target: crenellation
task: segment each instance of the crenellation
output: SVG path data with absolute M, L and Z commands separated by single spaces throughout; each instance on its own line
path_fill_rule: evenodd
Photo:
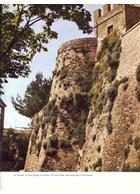
M 103 7 L 103 15 L 104 17 L 107 13 L 108 14 L 109 11 L 111 11 L 111 5 L 109 4 L 105 4 Z

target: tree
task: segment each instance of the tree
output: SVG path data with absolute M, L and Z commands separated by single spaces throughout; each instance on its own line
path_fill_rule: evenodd
M 19 76 L 26 77 L 30 74 L 30 67 L 29 63 L 30 63 L 37 52 L 48 51 L 46 46 L 49 40 L 58 38 L 58 32 L 52 31 L 51 27 L 54 22 L 59 19 L 67 20 L 74 22 L 78 25 L 79 29 L 83 31 L 83 33 L 92 33 L 92 27 L 88 24 L 91 20 L 91 14 L 84 9 L 83 5 L 79 4 L 40 4 L 36 5 L 32 4 L 14 4 L 12 8 L 8 5 L 2 4 L 0 6 L 0 88 L 2 88 L 2 84 L 7 81 L 8 78 L 18 78 Z M 42 28 L 42 32 L 36 32 L 33 27 L 35 23 L 39 23 Z
M 25 92 L 23 100 L 19 94 L 18 93 L 15 101 L 14 97 L 10 98 L 12 99 L 12 103 L 14 107 L 20 114 L 30 118 L 34 116 L 37 112 L 41 110 L 45 104 L 47 104 L 49 97 L 51 86 L 51 80 L 47 80 L 46 78 L 43 78 L 43 74 L 41 73 L 37 73 L 36 76 L 36 80 L 32 81 L 28 86 Z

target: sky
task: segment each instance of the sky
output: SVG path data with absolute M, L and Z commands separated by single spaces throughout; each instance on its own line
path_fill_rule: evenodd
M 41 72 L 42 72 L 45 77 L 48 78 L 52 76 L 52 72 L 55 68 L 56 59 L 57 53 L 57 51 L 60 45 L 67 41 L 78 38 L 91 37 L 95 36 L 94 35 L 93 33 L 89 35 L 87 34 L 83 34 L 82 31 L 78 30 L 78 28 L 76 24 L 72 22 L 59 20 L 54 23 L 52 27 L 54 31 L 58 32 L 58 39 L 54 40 L 51 40 L 48 45 L 48 52 L 38 53 L 30 64 L 31 68 L 31 72 L 28 78 L 9 79 L 7 84 L 4 85 L 4 93 L 5 93 L 2 97 L 3 100 L 7 106 L 5 109 L 5 114 L 4 127 L 7 128 L 19 128 L 23 127 L 27 128 L 31 121 L 29 118 L 21 115 L 15 110 L 11 102 L 11 97 L 16 97 L 18 92 L 23 98 L 24 94 L 28 85 L 29 85 L 31 81 L 35 79 L 35 77 L 36 73 Z M 90 11 L 92 15 L 92 20 L 93 18 L 93 14 L 94 10 L 95 10 L 102 7 L 102 5 L 92 4 L 86 4 L 85 7 L 88 11 Z M 39 24 L 35 26 L 36 30 L 40 28 Z M 93 20 L 91 23 L 92 27 L 93 25 Z

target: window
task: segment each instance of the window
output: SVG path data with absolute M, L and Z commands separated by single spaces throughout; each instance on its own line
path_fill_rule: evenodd
M 109 26 L 107 30 L 108 30 L 108 36 L 111 32 L 112 34 L 113 29 L 113 25 L 112 25 L 110 26 Z

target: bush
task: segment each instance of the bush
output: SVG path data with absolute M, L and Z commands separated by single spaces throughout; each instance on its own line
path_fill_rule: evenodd
M 127 143 L 130 145 L 134 144 L 133 143 L 132 135 L 131 134 L 128 138 Z
M 70 142 L 68 140 L 64 139 L 60 139 L 59 142 L 60 148 L 66 149 L 64 148 L 70 148 L 71 146 Z
M 111 112 L 113 107 L 113 102 L 110 102 L 108 106 L 108 111 Z
M 51 124 L 54 128 L 56 126 L 56 122 L 57 118 L 58 117 L 54 116 L 51 118 Z
M 75 94 L 75 98 L 76 104 L 78 108 L 78 109 L 82 110 L 81 109 L 87 110 L 89 105 L 89 101 L 88 94 L 83 92 L 81 93 L 77 93 Z
M 50 144 L 52 148 L 58 148 L 58 139 L 57 138 L 53 136 L 50 140 Z
M 57 149 L 55 148 L 48 148 L 46 151 L 46 155 L 52 157 L 54 157 L 57 153 Z
M 124 155 L 125 159 L 127 159 L 130 151 L 130 147 L 128 145 L 124 150 Z
M 140 82 L 140 64 L 139 64 L 136 70 L 136 78 L 137 82 Z
M 134 147 L 136 150 L 140 149 L 140 137 L 136 136 L 138 137 L 135 137 L 133 141 Z
M 111 134 L 113 130 L 113 126 L 111 121 L 108 121 L 106 126 L 108 134 Z
M 107 94 L 110 102 L 114 102 L 115 99 L 118 93 L 118 86 L 114 84 L 112 85 L 111 85 L 109 89 Z
M 117 74 L 117 70 L 115 69 L 111 69 L 108 74 L 108 81 L 111 82 L 115 79 Z
M 83 123 L 79 123 L 77 127 L 78 143 L 80 149 L 82 149 L 83 145 L 85 142 L 85 125 Z

